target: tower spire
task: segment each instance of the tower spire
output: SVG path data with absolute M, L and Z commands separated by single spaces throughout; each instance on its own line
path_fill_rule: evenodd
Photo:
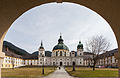
M 42 40 L 41 39 L 41 44 L 39 49 L 44 49 Z
M 60 31 L 60 37 L 62 40 L 62 33 Z
M 41 47 L 43 47 L 43 43 L 41 39 Z

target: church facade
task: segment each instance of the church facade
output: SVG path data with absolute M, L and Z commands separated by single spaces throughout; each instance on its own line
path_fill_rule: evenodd
M 72 66 L 73 64 L 73 63 L 77 66 L 83 66 L 83 43 L 82 45 L 80 41 L 79 44 L 77 46 L 77 52 L 73 51 L 70 52 L 68 47 L 64 44 L 64 39 L 63 41 L 62 36 L 60 36 L 59 40 L 58 38 L 58 44 L 56 46 L 55 45 L 53 49 L 50 57 L 47 57 L 45 54 L 45 50 L 43 46 L 43 44 L 41 41 L 41 45 L 39 49 L 38 59 L 39 65 L 43 65 L 44 64 L 46 66 Z
M 44 49 L 43 44 L 41 41 L 41 45 L 38 50 L 39 51 L 37 51 L 32 54 L 27 54 L 27 56 L 22 56 L 24 55 L 15 54 L 15 51 L 14 49 L 6 44 L 7 45 L 3 45 L 3 51 L 5 54 L 5 56 L 2 64 L 2 68 L 14 68 L 24 66 L 44 66 L 42 65 L 47 66 L 73 66 L 74 63 L 77 66 L 86 66 L 88 67 L 93 66 L 92 53 L 88 52 L 85 52 L 83 46 L 83 44 L 79 41 L 78 45 L 76 45 L 76 51 L 69 51 L 69 49 L 64 43 L 64 39 L 63 41 L 62 36 L 60 36 L 60 38 L 58 40 L 58 44 L 54 46 L 52 52 L 50 51 L 45 51 L 45 47 Z M 103 67 L 118 67 L 118 61 L 115 57 L 115 53 L 119 52 L 118 51 L 118 49 L 112 49 L 114 50 L 107 51 L 104 53 L 99 55 L 99 58 L 97 63 L 96 66 Z M 21 54 L 23 50 L 20 50 L 20 52 L 16 51 Z

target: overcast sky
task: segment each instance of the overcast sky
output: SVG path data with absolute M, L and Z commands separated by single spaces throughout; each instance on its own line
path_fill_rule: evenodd
M 76 50 L 76 48 L 78 44 L 79 40 L 81 40 L 85 48 L 85 42 L 93 36 L 96 35 L 102 35 L 106 37 L 111 43 L 111 45 L 110 50 L 116 48 L 117 48 L 117 44 L 116 39 L 112 30 L 108 23 L 99 15 L 93 11 L 83 6 L 77 4 L 69 3 L 64 3 L 60 4 L 54 3 L 48 3 L 50 4 L 46 4 L 39 6 L 38 6 L 29 10 L 22 15 L 13 23 L 11 27 L 8 31 L 7 35 L 6 35 L 4 40 L 8 41 L 23 49 L 24 49 L 30 53 L 37 51 L 40 45 L 41 39 L 43 42 L 43 43 L 45 50 L 49 50 L 52 51 L 53 47 L 58 43 L 58 39 L 60 35 L 60 31 L 61 32 L 64 40 L 64 43 L 69 47 L 70 51 L 73 50 L 77 51 Z

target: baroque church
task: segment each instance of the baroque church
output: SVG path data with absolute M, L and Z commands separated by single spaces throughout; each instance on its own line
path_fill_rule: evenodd
M 5 56 L 2 64 L 2 68 L 14 68 L 24 66 L 44 66 L 42 65 L 47 66 L 74 66 L 72 65 L 80 66 L 84 66 L 88 67 L 93 66 L 93 62 L 92 58 L 93 54 L 89 52 L 85 52 L 83 46 L 83 44 L 79 41 L 78 45 L 76 45 L 76 51 L 69 51 L 69 49 L 64 43 L 64 39 L 63 41 L 61 34 L 60 37 L 58 40 L 58 44 L 54 46 L 52 52 L 50 51 L 45 51 L 45 47 L 44 49 L 43 44 L 41 41 L 41 45 L 38 50 L 39 51 L 34 52 L 31 54 L 30 54 L 24 50 L 19 48 L 8 42 L 4 41 L 3 47 L 3 51 L 5 54 Z M 98 66 L 105 67 L 111 67 L 109 66 L 116 68 L 114 67 L 118 67 L 118 61 L 115 57 L 114 55 L 118 52 L 118 49 L 112 49 L 114 50 L 106 51 L 106 52 L 99 55 L 99 57 L 98 61 L 96 65 Z
M 80 40 L 79 43 L 77 46 L 77 52 L 73 51 L 70 52 L 68 47 L 64 44 L 64 39 L 63 41 L 61 34 L 60 37 L 58 40 L 58 44 L 55 46 L 54 46 L 50 57 L 46 56 L 45 53 L 45 47 L 44 49 L 43 44 L 41 41 L 41 45 L 39 49 L 38 59 L 39 65 L 43 65 L 43 62 L 45 66 L 72 66 L 74 64 L 77 66 L 83 66 L 83 44 L 81 44 Z

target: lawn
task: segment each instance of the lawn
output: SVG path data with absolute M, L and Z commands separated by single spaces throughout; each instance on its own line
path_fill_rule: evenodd
M 45 67 L 44 71 L 46 72 L 44 73 L 46 74 L 42 75 L 42 68 L 40 67 L 31 67 L 33 68 L 29 67 L 26 67 L 22 68 L 15 68 L 14 70 L 12 69 L 2 69 L 2 77 L 13 77 L 11 78 L 16 77 L 30 78 L 35 78 L 48 75 L 49 74 L 53 72 L 54 72 L 54 68 L 52 67 Z
M 108 68 L 96 68 L 95 72 L 94 70 L 93 72 L 92 68 L 78 67 L 76 67 L 76 71 L 72 71 L 72 67 L 66 67 L 66 71 L 71 75 L 77 77 L 118 77 L 118 69 Z

